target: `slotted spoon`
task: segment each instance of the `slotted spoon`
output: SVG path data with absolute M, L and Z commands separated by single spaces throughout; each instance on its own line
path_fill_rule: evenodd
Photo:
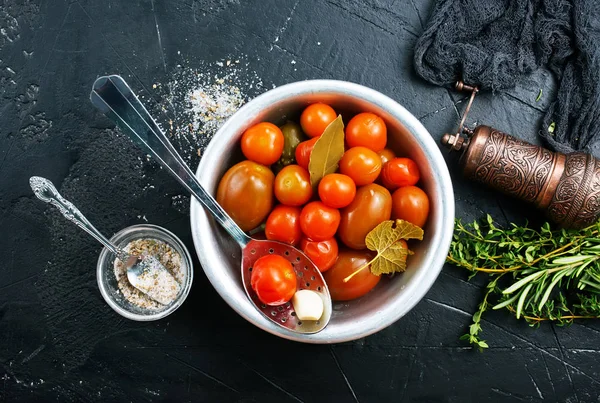
M 137 144 L 146 152 L 151 155 L 187 189 L 237 242 L 242 249 L 241 280 L 247 295 L 261 313 L 267 318 L 282 327 L 300 333 L 316 333 L 323 329 L 331 319 L 332 303 L 328 288 L 320 272 L 311 260 L 302 252 L 293 246 L 275 241 L 259 240 L 249 237 L 227 214 L 211 195 L 205 190 L 146 109 L 124 80 L 120 76 L 112 75 L 98 78 L 94 83 L 90 97 L 92 103 L 103 113 L 111 119 Z M 263 304 L 252 289 L 250 283 L 252 267 L 257 259 L 268 254 L 278 254 L 289 260 L 295 269 L 297 280 L 297 290 L 309 289 L 318 293 L 323 300 L 324 306 L 323 316 L 317 321 L 299 321 L 290 302 L 274 307 Z

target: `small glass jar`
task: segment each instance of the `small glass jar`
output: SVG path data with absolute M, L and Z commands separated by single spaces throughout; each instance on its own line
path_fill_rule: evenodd
M 125 248 L 130 242 L 140 239 L 151 239 L 163 241 L 175 250 L 181 257 L 181 269 L 184 274 L 184 279 L 181 285 L 181 291 L 173 302 L 158 309 L 143 308 L 129 302 L 123 295 L 118 286 L 114 268 L 116 256 L 106 248 L 101 251 L 97 265 L 97 280 L 101 295 L 110 307 L 125 318 L 138 321 L 149 321 L 161 319 L 172 313 L 184 302 L 188 295 L 193 281 L 193 269 L 191 256 L 183 243 L 171 232 L 158 226 L 149 224 L 141 224 L 128 227 L 118 232 L 110 239 L 113 244 L 120 248 Z

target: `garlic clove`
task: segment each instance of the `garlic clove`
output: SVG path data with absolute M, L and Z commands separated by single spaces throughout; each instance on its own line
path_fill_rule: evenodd
M 300 290 L 295 293 L 292 299 L 292 303 L 297 316 L 299 320 L 319 320 L 323 314 L 324 306 L 321 296 L 317 293 L 311 290 Z

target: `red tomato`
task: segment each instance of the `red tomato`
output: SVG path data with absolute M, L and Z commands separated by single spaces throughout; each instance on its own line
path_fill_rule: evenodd
M 313 190 L 310 181 L 310 176 L 307 170 L 297 165 L 288 165 L 279 172 L 275 178 L 274 185 L 274 192 L 277 199 L 283 204 L 290 206 L 300 206 L 308 202 L 312 196 Z
M 420 172 L 418 166 L 412 159 L 406 158 L 394 158 L 386 163 L 383 168 L 381 175 L 382 181 L 385 187 L 391 190 L 404 186 L 416 185 L 420 178 Z
M 312 138 L 312 139 L 304 141 L 298 144 L 295 153 L 296 163 L 305 169 L 308 169 L 310 158 L 311 153 L 318 138 Z
M 381 222 L 390 219 L 392 206 L 392 199 L 388 190 L 380 185 L 374 184 L 369 184 L 358 189 L 355 197 L 351 204 L 342 210 L 340 224 L 338 231 L 339 239 L 347 246 L 354 249 L 366 249 L 365 239 L 368 233 Z
M 427 221 L 429 210 L 429 200 L 427 194 L 421 189 L 415 186 L 407 186 L 397 189 L 392 195 L 392 219 L 402 219 L 422 228 Z
M 336 260 L 338 255 L 338 245 L 336 239 L 332 238 L 322 241 L 313 241 L 305 237 L 301 241 L 300 246 L 303 252 L 308 256 L 321 272 L 325 272 L 332 267 Z
M 255 125 L 246 130 L 242 136 L 241 145 L 242 151 L 245 157 L 250 160 L 265 165 L 270 165 L 276 162 L 282 155 L 284 144 L 284 137 L 281 131 L 275 124 L 264 122 Z
M 366 147 L 358 146 L 360 147 L 354 147 L 347 150 L 340 161 L 339 169 L 341 173 L 348 176 L 354 181 L 357 186 L 360 186 L 372 183 L 378 177 L 381 170 L 381 160 L 377 153 Z
M 396 158 L 396 156 L 394 152 L 390 149 L 386 148 L 378 152 L 378 154 L 380 157 L 383 166 L 384 164 L 392 159 Z
M 225 174 L 219 183 L 217 191 L 217 201 L 244 232 L 255 228 L 263 222 L 270 212 L 273 206 L 273 189 L 274 175 L 269 168 L 251 161 L 245 160 L 231 167 Z
M 326 175 L 322 178 L 319 184 L 318 189 L 319 196 L 322 202 L 326 205 L 333 208 L 343 208 L 350 204 L 354 198 L 356 193 L 356 186 L 353 180 L 349 176 L 341 174 L 334 173 Z
M 321 136 L 324 131 L 331 122 L 337 118 L 337 115 L 333 108 L 328 105 L 321 103 L 316 103 L 307 107 L 302 113 L 300 119 L 300 123 L 303 130 L 309 137 L 316 137 Z
M 298 243 L 302 236 L 300 225 L 300 217 L 301 209 L 298 207 L 294 207 L 282 205 L 277 205 L 267 218 L 265 229 L 266 238 L 270 240 L 274 240 L 294 245 Z
M 260 301 L 268 305 L 280 305 L 286 303 L 292 298 L 296 291 L 297 283 L 296 275 L 290 262 L 281 256 L 277 255 L 267 255 L 257 259 L 252 268 L 251 281 L 251 287 L 256 293 Z
M 344 283 L 344 279 L 352 274 L 359 268 L 367 263 L 374 257 L 374 253 L 367 251 L 341 250 L 336 261 L 331 269 L 324 273 L 324 278 L 330 292 L 332 299 L 336 301 L 342 301 L 351 300 L 363 296 L 377 285 L 382 277 L 373 275 L 370 271 L 370 267 L 366 267 L 348 281 Z
M 364 112 L 353 117 L 348 124 L 345 131 L 345 138 L 349 147 L 364 146 L 376 152 L 382 151 L 385 147 L 387 142 L 387 129 L 383 119 L 372 113 Z
M 340 221 L 340 213 L 337 209 L 331 208 L 319 201 L 314 201 L 307 204 L 302 210 L 300 218 L 300 224 L 303 233 L 312 240 L 317 241 L 323 241 L 333 237 L 337 231 Z

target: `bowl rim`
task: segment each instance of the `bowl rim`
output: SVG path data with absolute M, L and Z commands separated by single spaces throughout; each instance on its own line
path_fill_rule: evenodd
M 192 258 L 188 249 L 181 239 L 170 231 L 157 225 L 151 224 L 135 224 L 122 229 L 116 233 L 110 238 L 110 242 L 115 243 L 121 237 L 137 233 L 143 231 L 147 231 L 151 233 L 160 233 L 164 235 L 168 238 L 172 238 L 184 253 L 181 257 L 183 262 L 187 265 L 187 271 L 183 289 L 174 303 L 164 310 L 149 314 L 140 314 L 129 311 L 116 303 L 102 280 L 102 276 L 108 263 L 108 261 L 114 254 L 105 247 L 101 251 L 97 262 L 96 271 L 97 283 L 101 294 L 106 303 L 116 312 L 120 315 L 128 319 L 141 322 L 158 320 L 166 317 L 178 309 L 184 302 L 187 298 L 192 287 L 194 271 Z M 109 268 L 112 269 L 112 264 Z
M 453 234 L 455 211 L 454 193 L 449 172 L 442 154 L 429 132 L 415 116 L 393 99 L 373 89 L 358 84 L 340 80 L 319 79 L 294 82 L 271 89 L 251 100 L 230 117 L 214 135 L 204 152 L 196 171 L 196 177 L 205 187 L 208 178 L 203 175 L 206 171 L 205 167 L 212 162 L 206 156 L 223 144 L 229 142 L 225 134 L 244 126 L 246 122 L 266 107 L 301 95 L 325 93 L 336 93 L 359 98 L 387 112 L 403 125 L 413 136 L 439 176 L 436 181 L 439 193 L 452 196 L 439 199 L 439 215 L 437 225 L 441 229 L 433 234 L 431 242 L 435 249 L 429 253 L 428 259 L 424 262 L 430 267 L 403 288 L 404 297 L 386 305 L 377 312 L 385 311 L 390 314 L 378 316 L 386 318 L 372 325 L 341 336 L 328 334 L 327 327 L 321 332 L 310 335 L 299 334 L 283 329 L 264 318 L 245 296 L 246 300 L 228 298 L 228 289 L 219 279 L 219 270 L 215 270 L 213 262 L 208 260 L 210 246 L 203 243 L 203 235 L 200 228 L 209 227 L 213 222 L 199 202 L 192 197 L 190 208 L 190 223 L 194 246 L 204 272 L 212 285 L 227 304 L 246 320 L 258 327 L 274 335 L 290 340 L 315 344 L 327 344 L 345 342 L 365 337 L 388 327 L 409 312 L 427 293 L 439 275 L 443 267 Z M 206 226 L 199 225 L 199 221 L 206 222 Z

